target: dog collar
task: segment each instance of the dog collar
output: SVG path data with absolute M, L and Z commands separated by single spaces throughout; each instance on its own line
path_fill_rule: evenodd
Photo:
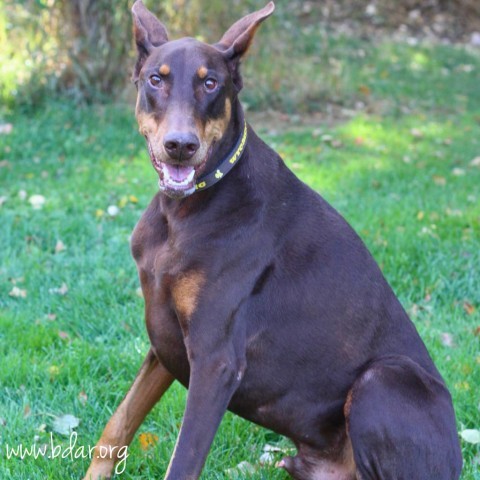
M 218 182 L 232 169 L 241 157 L 246 147 L 247 135 L 247 124 L 245 119 L 244 121 L 244 126 L 243 130 L 230 154 L 215 168 L 215 170 L 201 177 L 195 185 L 195 190 L 198 191 L 205 190 Z

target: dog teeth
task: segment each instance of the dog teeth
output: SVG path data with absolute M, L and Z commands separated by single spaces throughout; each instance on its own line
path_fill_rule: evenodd
M 176 167 L 171 167 L 166 165 L 162 165 L 162 169 L 164 174 L 164 179 L 165 183 L 172 184 L 177 187 L 185 187 L 189 185 L 193 181 L 195 173 L 195 169 L 191 166 L 191 170 L 185 178 L 179 180 L 175 178 L 171 175 L 170 168 L 178 168 Z

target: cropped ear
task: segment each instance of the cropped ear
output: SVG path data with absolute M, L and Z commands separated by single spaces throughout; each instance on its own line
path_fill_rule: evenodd
M 168 41 L 168 35 L 165 27 L 145 6 L 141 0 L 137 0 L 132 7 L 133 27 L 133 31 L 138 54 L 136 63 L 133 74 L 133 80 L 137 81 L 141 69 L 147 58 L 155 47 L 160 46 Z
M 240 60 L 248 50 L 253 40 L 256 31 L 260 24 L 273 13 L 275 6 L 272 0 L 265 7 L 244 17 L 232 25 L 217 44 L 213 45 L 218 49 L 221 50 L 228 62 L 232 72 L 233 81 L 238 91 L 242 88 L 242 80 L 239 71 Z

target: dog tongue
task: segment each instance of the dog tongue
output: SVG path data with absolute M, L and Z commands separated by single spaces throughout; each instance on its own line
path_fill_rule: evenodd
M 171 165 L 167 164 L 166 167 L 170 179 L 178 183 L 182 183 L 190 176 L 194 169 L 195 168 L 191 166 L 187 166 Z

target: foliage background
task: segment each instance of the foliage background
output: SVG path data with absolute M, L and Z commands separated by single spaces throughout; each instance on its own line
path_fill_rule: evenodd
M 248 63 L 246 72 L 251 85 L 269 85 L 254 91 L 246 87 L 246 104 L 255 109 L 273 108 L 291 112 L 297 110 L 318 110 L 327 98 L 347 105 L 353 99 L 334 95 L 342 90 L 342 69 L 331 59 L 329 38 L 331 34 L 357 35 L 370 38 L 386 33 L 406 38 L 410 35 L 453 41 L 468 40 L 470 34 L 480 30 L 480 3 L 476 0 L 332 0 L 320 1 L 278 0 L 276 13 L 262 28 L 262 48 L 254 47 L 255 54 Z M 95 102 L 128 97 L 133 89 L 127 88 L 133 61 L 130 9 L 132 1 L 126 0 L 0 0 L 0 101 L 7 107 L 35 107 L 51 96 L 70 97 L 77 101 Z M 227 3 L 222 0 L 145 0 L 145 4 L 163 20 L 172 36 L 188 35 L 212 42 L 216 41 L 230 24 L 241 16 L 264 5 L 266 0 L 234 0 Z M 320 80 L 317 73 L 319 64 L 323 67 Z

